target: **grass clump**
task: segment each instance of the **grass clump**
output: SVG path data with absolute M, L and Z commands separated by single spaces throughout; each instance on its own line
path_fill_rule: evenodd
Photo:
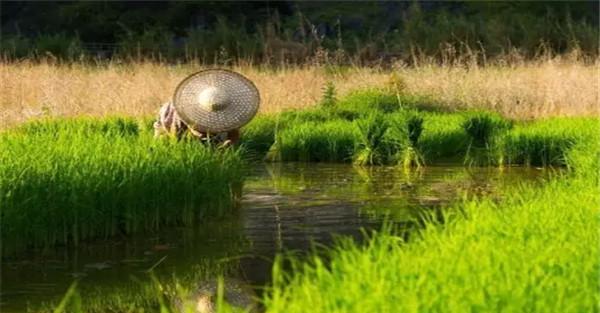
M 346 162 L 352 158 L 357 135 L 357 130 L 352 122 L 341 120 L 334 120 L 324 123 L 308 122 L 291 125 L 286 128 L 282 129 L 277 133 L 275 142 L 268 154 L 267 158 L 274 161 L 291 161 L 314 162 Z
M 471 115 L 462 125 L 464 130 L 468 136 L 469 140 L 468 148 L 465 157 L 465 163 L 469 165 L 484 165 L 501 164 L 502 160 L 501 151 L 499 147 L 501 143 L 501 136 L 505 130 L 509 128 L 510 124 L 501 117 L 497 115 L 485 112 L 478 112 Z
M 523 164 L 533 166 L 569 166 L 569 162 L 568 157 L 570 151 L 580 144 L 585 144 L 588 142 L 596 142 L 600 139 L 597 130 L 599 125 L 597 119 L 587 118 L 552 118 L 550 119 L 540 120 L 525 124 L 516 126 L 514 130 L 510 132 L 506 138 L 504 148 L 507 163 L 512 163 Z
M 324 108 L 330 108 L 334 107 L 337 101 L 336 96 L 336 90 L 335 85 L 330 80 L 329 83 L 328 81 L 323 89 L 323 94 L 320 102 L 320 106 Z
M 259 115 L 252 120 L 249 124 L 242 128 L 240 140 L 241 144 L 250 157 L 254 159 L 261 159 L 269 150 L 275 140 L 275 134 L 278 127 L 279 127 L 277 118 L 271 115 Z
M 84 240 L 95 238 L 104 238 L 120 234 L 155 231 L 167 225 L 191 225 L 205 217 L 223 214 L 231 204 L 237 188 L 241 185 L 242 161 L 240 153 L 232 149 L 218 150 L 200 145 L 193 141 L 155 140 L 150 132 L 140 132 L 130 120 L 121 119 L 94 121 L 77 119 L 34 123 L 0 134 L 0 210 L 3 215 L 1 222 L 3 250 L 5 254 L 31 247 L 47 247 L 55 245 L 75 245 Z
M 390 127 L 386 136 L 390 142 L 393 150 L 390 154 L 394 154 L 396 160 L 406 168 L 414 167 L 420 167 L 425 164 L 423 156 L 419 148 L 419 139 L 423 130 L 423 118 L 417 112 L 408 112 L 403 114 L 394 116 L 391 120 Z
M 359 133 L 357 144 L 356 152 L 354 156 L 354 163 L 358 165 L 368 165 L 385 164 L 387 156 L 385 152 L 386 150 L 386 142 L 384 137 L 389 127 L 388 122 L 381 113 L 375 112 L 364 118 L 354 122 Z
M 378 111 L 381 113 L 391 113 L 400 109 L 396 96 L 392 94 L 375 89 L 368 89 L 370 90 L 356 91 L 339 100 L 337 104 L 338 107 L 368 115 L 373 111 Z

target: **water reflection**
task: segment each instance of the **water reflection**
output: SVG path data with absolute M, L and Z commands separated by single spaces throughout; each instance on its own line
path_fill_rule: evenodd
M 549 173 L 535 169 L 517 168 L 496 169 L 492 168 L 429 167 L 417 172 L 406 172 L 393 167 L 376 167 L 362 168 L 339 164 L 304 164 L 282 163 L 256 166 L 245 183 L 238 210 L 226 218 L 205 223 L 193 229 L 171 229 L 152 236 L 139 236 L 135 238 L 119 238 L 87 245 L 74 249 L 59 248 L 42 252 L 32 252 L 2 263 L 2 312 L 22 312 L 28 303 L 35 307 L 42 302 L 60 297 L 75 278 L 81 279 L 80 285 L 83 290 L 103 289 L 109 291 L 132 285 L 132 281 L 147 280 L 147 270 L 153 267 L 160 278 L 175 276 L 187 277 L 189 281 L 221 273 L 239 277 L 254 285 L 268 283 L 272 257 L 279 251 L 309 251 L 315 242 L 327 245 L 338 235 L 352 236 L 358 240 L 362 237 L 361 229 L 379 228 L 384 218 L 389 218 L 408 228 L 422 213 L 464 196 L 485 195 L 501 197 L 503 188 L 528 180 L 538 180 Z

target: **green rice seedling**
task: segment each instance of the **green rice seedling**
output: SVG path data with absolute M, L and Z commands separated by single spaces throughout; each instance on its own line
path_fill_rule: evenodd
M 485 112 L 476 112 L 469 115 L 466 121 L 461 125 L 469 138 L 469 143 L 465 159 L 465 164 L 472 165 L 481 165 L 502 164 L 502 152 L 499 146 L 501 142 L 500 136 L 512 125 L 501 117 L 497 115 Z
M 355 156 L 354 157 L 354 163 L 358 165 L 366 165 L 383 164 L 386 160 L 386 156 L 385 152 L 387 143 L 383 137 L 388 129 L 388 122 L 381 113 L 375 112 L 362 119 L 358 120 L 354 122 L 359 133 Z
M 30 247 L 45 247 L 60 244 L 77 244 L 83 240 L 140 232 L 152 232 L 169 225 L 193 225 L 204 217 L 223 214 L 230 205 L 236 186 L 241 184 L 243 163 L 239 152 L 231 149 L 217 150 L 192 141 L 155 140 L 150 133 L 140 133 L 134 136 L 124 134 L 134 128 L 126 123 L 100 121 L 98 125 L 80 121 L 63 121 L 64 125 L 59 123 L 25 128 L 36 132 L 8 131 L 0 135 L 0 203 L 3 252 L 7 253 Z
M 516 164 L 523 164 L 531 166 L 568 166 L 568 154 L 577 144 L 584 144 L 588 142 L 597 142 L 599 138 L 598 134 L 595 130 L 598 126 L 598 120 L 587 118 L 551 118 L 518 125 L 506 136 L 504 146 L 504 152 L 506 155 L 507 163 Z
M 351 159 L 354 151 L 354 146 L 357 141 L 358 133 L 356 128 L 352 122 L 340 120 L 333 120 L 323 123 L 307 122 L 293 125 L 281 130 L 277 133 L 275 143 L 271 149 L 268 158 L 273 161 L 332 162 L 344 162 Z
M 312 109 L 300 110 L 295 110 L 285 111 L 277 115 L 278 122 L 278 126 L 282 129 L 292 125 L 310 121 L 317 122 L 324 122 L 330 120 L 330 116 L 327 111 L 320 108 Z
M 461 126 L 466 119 L 463 114 L 448 114 L 419 112 L 424 118 L 423 129 L 418 145 L 423 156 L 429 163 L 434 162 L 453 162 L 455 161 L 462 162 L 468 147 L 469 138 Z
M 390 151 L 390 155 L 394 155 L 394 159 L 406 168 L 409 168 L 413 166 L 420 167 L 424 164 L 424 159 L 419 149 L 418 142 L 423 130 L 423 118 L 415 112 L 405 112 L 399 115 L 396 115 L 391 118 L 390 125 L 386 138 L 391 144 L 393 151 Z
M 334 83 L 330 81 L 328 82 L 327 82 L 323 89 L 323 92 L 321 100 L 319 104 L 321 107 L 326 108 L 331 108 L 335 106 L 337 101 L 336 96 L 336 89 Z
M 362 113 L 363 114 L 368 114 L 373 111 L 378 111 L 382 113 L 391 113 L 401 109 L 395 95 L 376 89 L 370 89 L 372 90 L 358 91 L 351 93 L 338 101 L 337 107 Z
M 247 154 L 254 159 L 262 159 L 266 154 L 275 141 L 275 132 L 279 125 L 278 124 L 277 117 L 270 115 L 261 115 L 256 117 L 247 125 L 241 129 L 241 133 L 240 142 Z
M 89 117 L 76 118 L 47 118 L 39 120 L 35 120 L 17 127 L 13 131 L 32 136 L 49 136 L 53 134 L 57 135 L 63 133 L 77 134 L 83 136 L 102 134 L 108 136 L 137 136 L 140 131 L 140 122 L 134 118 L 113 116 L 100 120 Z

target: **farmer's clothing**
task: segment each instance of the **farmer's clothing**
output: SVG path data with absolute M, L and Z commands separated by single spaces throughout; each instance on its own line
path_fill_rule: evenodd
M 174 105 L 170 101 L 165 103 L 161 106 L 157 120 L 153 123 L 155 137 L 160 137 L 161 135 L 174 134 L 178 139 L 182 136 L 188 128 L 188 127 L 179 116 L 175 109 Z
M 163 135 L 173 135 L 180 139 L 184 136 L 187 131 L 199 140 L 214 143 L 227 145 L 236 143 L 239 139 L 239 130 L 236 129 L 231 131 L 212 134 L 201 132 L 190 127 L 179 117 L 172 102 L 165 102 L 160 109 L 157 119 L 153 124 L 155 137 L 159 137 Z

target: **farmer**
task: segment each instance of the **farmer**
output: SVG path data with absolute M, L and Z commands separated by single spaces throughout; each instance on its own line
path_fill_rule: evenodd
M 154 124 L 155 137 L 160 137 L 164 135 L 171 135 L 180 139 L 188 133 L 193 137 L 203 141 L 227 146 L 234 145 L 239 141 L 239 128 L 249 122 L 254 116 L 258 110 L 260 99 L 258 91 L 252 82 L 243 76 L 234 72 L 216 69 L 202 71 L 189 76 L 180 83 L 176 89 L 173 102 L 164 103 Z

